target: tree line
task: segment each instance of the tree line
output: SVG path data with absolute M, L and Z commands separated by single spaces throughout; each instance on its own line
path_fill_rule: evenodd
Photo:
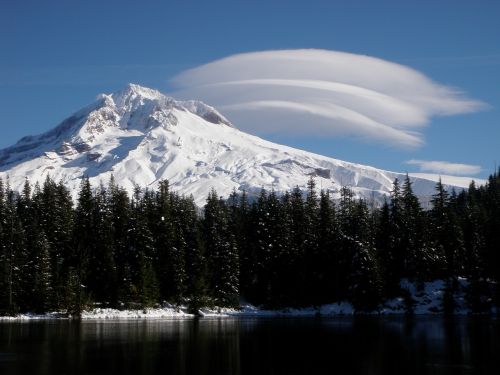
M 167 181 L 162 181 L 156 190 L 136 188 L 131 196 L 111 179 L 108 185 L 92 189 L 88 177 L 82 180 L 75 204 L 69 189 L 47 177 L 43 185 L 26 183 L 19 194 L 0 178 L 0 313 L 64 311 L 77 316 L 83 309 L 97 306 L 120 308 L 143 308 L 164 303 L 187 304 L 193 312 L 203 305 L 238 307 L 241 299 L 270 308 L 313 306 L 345 300 L 349 300 L 357 311 L 372 311 L 389 298 L 406 297 L 411 312 L 412 300 L 400 286 L 401 279 L 407 278 L 421 288 L 424 282 L 439 279 L 446 281 L 443 309 L 452 313 L 454 305 L 453 295 L 461 276 L 468 279 L 467 302 L 473 312 L 485 312 L 500 301 L 500 169 L 482 187 L 471 183 L 469 190 L 448 192 L 439 180 L 429 210 L 424 210 L 414 192 L 408 175 L 402 182 L 395 179 L 390 197 L 379 207 L 362 199 L 356 199 L 348 186 L 340 189 L 340 200 L 333 201 L 328 191 L 317 191 L 313 178 L 309 180 L 306 193 L 297 188 L 283 194 L 262 190 L 258 196 L 250 199 L 245 192 L 233 192 L 227 200 L 219 197 L 215 190 L 211 191 L 202 210 L 197 208 L 192 198 L 172 192 Z

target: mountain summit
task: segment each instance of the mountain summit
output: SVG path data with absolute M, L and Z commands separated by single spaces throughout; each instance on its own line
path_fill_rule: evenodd
M 350 186 L 358 197 L 381 198 L 389 193 L 394 179 L 405 177 L 400 174 L 338 160 L 266 141 L 238 130 L 214 108 L 199 101 L 178 101 L 155 90 L 129 83 L 124 89 L 109 95 L 103 94 L 92 104 L 75 113 L 53 129 L 40 135 L 24 137 L 14 145 L 0 151 L 0 178 L 8 178 L 12 189 L 21 190 L 26 177 L 32 182 L 43 181 L 48 174 L 56 181 L 62 180 L 70 189 L 77 189 L 83 176 L 88 176 L 92 184 L 107 183 L 112 174 L 117 183 L 131 192 L 135 186 L 155 188 L 159 181 L 168 179 L 173 189 L 187 195 L 192 194 L 197 204 L 202 206 L 210 189 L 214 187 L 221 196 L 228 196 L 233 189 L 246 191 L 250 194 L 258 193 L 261 188 L 278 191 L 290 190 L 296 186 L 305 187 L 309 176 L 317 177 L 318 186 L 331 191 L 335 197 L 342 186 Z M 413 175 L 415 194 L 424 197 L 432 194 L 437 176 Z M 469 186 L 470 178 L 443 178 L 444 183 L 461 188 Z

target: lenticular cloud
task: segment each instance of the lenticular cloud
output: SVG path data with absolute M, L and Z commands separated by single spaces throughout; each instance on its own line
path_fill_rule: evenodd
M 469 99 L 461 92 L 434 82 L 414 69 L 377 58 L 347 53 L 322 50 L 283 50 L 238 54 L 183 72 L 171 81 L 178 90 L 176 96 L 203 100 L 224 112 L 241 130 L 261 134 L 283 133 L 299 135 L 334 136 L 352 136 L 371 141 L 383 142 L 403 147 L 419 147 L 423 142 L 422 129 L 433 116 L 455 115 L 475 111 L 484 106 L 481 102 Z
M 452 175 L 461 175 L 465 176 L 470 175 L 475 175 L 481 172 L 481 166 L 477 165 L 465 164 L 457 163 L 453 163 L 445 161 L 435 161 L 417 160 L 413 159 L 407 161 L 406 164 L 412 165 L 416 165 L 421 169 L 419 170 L 423 172 L 442 173 Z

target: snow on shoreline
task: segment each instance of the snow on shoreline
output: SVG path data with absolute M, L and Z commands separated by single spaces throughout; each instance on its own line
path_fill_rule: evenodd
M 318 308 L 289 308 L 278 310 L 267 310 L 261 309 L 249 304 L 242 305 L 240 309 L 226 308 L 200 308 L 198 317 L 205 318 L 252 317 L 314 317 L 319 315 L 324 316 L 330 316 L 353 315 L 354 311 L 350 303 L 342 302 L 322 306 Z M 109 308 L 97 308 L 90 311 L 83 311 L 81 320 L 143 320 L 166 319 L 195 319 L 197 315 L 189 313 L 187 307 L 183 306 L 177 307 L 151 308 L 136 310 L 121 310 Z M 52 320 L 55 319 L 72 319 L 63 313 L 52 312 L 44 314 L 33 314 L 27 313 L 14 316 L 0 316 L 0 321 Z
M 305 317 L 328 316 L 336 316 L 353 315 L 355 312 L 351 304 L 347 302 L 340 302 L 319 306 L 320 307 L 297 308 L 285 308 L 277 310 L 271 310 L 261 309 L 250 304 L 243 304 L 240 309 L 220 308 L 211 309 L 207 308 L 203 308 L 199 310 L 200 317 Z
M 343 301 L 316 307 L 300 308 L 288 308 L 277 310 L 268 310 L 259 308 L 250 304 L 242 304 L 240 309 L 224 308 L 200 308 L 198 317 L 203 318 L 221 318 L 234 317 L 249 318 L 253 317 L 257 318 L 302 317 L 315 317 L 320 316 L 325 317 L 348 316 L 359 314 L 349 302 Z M 196 315 L 189 313 L 187 306 L 177 306 L 169 305 L 161 308 L 151 308 L 135 310 L 122 310 L 107 308 L 97 308 L 82 313 L 82 320 L 137 320 L 160 319 L 194 319 Z M 442 301 L 446 284 L 442 279 L 424 283 L 423 289 L 417 289 L 415 285 L 407 280 L 401 280 L 401 287 L 409 292 L 414 303 L 414 315 L 442 315 Z M 46 320 L 59 319 L 70 319 L 67 315 L 61 312 L 52 312 L 44 314 L 20 314 L 16 316 L 0 316 L 0 322 L 7 321 Z M 367 314 L 374 315 L 402 315 L 406 314 L 404 298 L 395 298 L 384 303 L 379 309 Z M 455 315 L 466 315 L 471 313 L 465 302 L 465 294 L 468 283 L 466 279 L 459 279 L 459 286 L 454 298 L 456 306 Z M 496 308 L 492 308 L 491 314 L 499 313 Z

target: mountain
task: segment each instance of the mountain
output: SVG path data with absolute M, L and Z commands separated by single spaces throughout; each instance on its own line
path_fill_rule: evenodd
M 337 197 L 342 186 L 350 186 L 358 197 L 380 199 L 389 193 L 394 179 L 403 179 L 404 175 L 335 159 L 273 143 L 240 131 L 215 109 L 199 101 L 177 101 L 157 91 L 129 83 L 123 90 L 108 95 L 102 94 L 96 102 L 75 113 L 53 129 L 40 135 L 24 137 L 14 145 L 0 151 L 0 178 L 8 179 L 12 189 L 21 190 L 26 178 L 33 182 L 43 182 L 48 174 L 56 181 L 62 180 L 70 189 L 78 189 L 82 177 L 89 176 L 91 184 L 107 183 L 112 174 L 117 183 L 131 192 L 136 184 L 142 187 L 155 188 L 160 180 L 169 179 L 172 189 L 187 195 L 193 195 L 197 204 L 202 206 L 210 189 L 214 187 L 221 196 L 228 196 L 233 189 L 256 194 L 263 188 L 284 191 L 298 186 L 304 188 L 310 175 L 316 177 L 317 186 L 329 190 Z M 433 194 L 437 175 L 413 175 L 415 193 L 424 198 Z M 471 178 L 443 177 L 443 183 L 459 188 L 467 187 Z

